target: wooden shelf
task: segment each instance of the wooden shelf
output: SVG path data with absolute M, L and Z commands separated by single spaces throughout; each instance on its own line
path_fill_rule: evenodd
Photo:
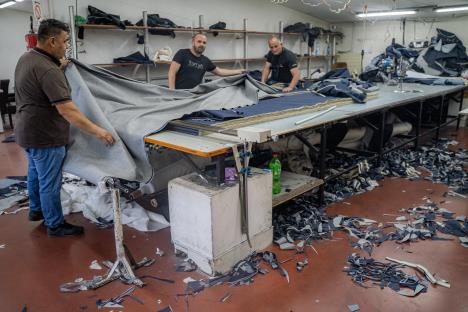
M 281 193 L 273 195 L 273 201 L 272 203 L 273 207 L 277 206 L 306 192 L 318 187 L 324 183 L 323 180 L 308 176 L 304 175 L 297 174 L 285 171 L 281 171 Z
M 114 30 L 127 31 L 138 31 L 147 29 L 150 30 L 162 30 L 178 32 L 194 32 L 216 33 L 214 32 L 221 33 L 231 34 L 242 33 L 258 35 L 279 35 L 279 32 L 255 31 L 248 31 L 232 29 L 219 30 L 202 28 L 192 28 L 180 27 L 174 28 L 156 27 L 134 26 L 126 26 L 125 30 L 118 27 L 114 25 L 102 25 L 86 24 L 79 26 L 88 29 Z M 283 33 L 283 35 L 300 35 L 300 33 Z
M 139 31 L 147 29 L 152 30 L 162 30 L 178 32 L 194 32 L 216 33 L 214 32 L 221 33 L 232 34 L 241 33 L 257 35 L 280 35 L 280 33 L 278 32 L 239 30 L 241 29 L 230 29 L 220 30 L 201 28 L 194 28 L 180 27 L 174 28 L 156 27 L 134 26 L 126 26 L 126 29 L 124 30 L 115 25 L 104 25 L 86 24 L 79 26 L 88 29 L 116 30 L 125 31 Z M 284 32 L 281 34 L 284 36 L 295 36 L 302 35 L 302 33 Z M 323 35 L 342 36 L 342 34 L 337 32 L 332 32 L 323 34 Z
M 237 59 L 222 59 L 212 60 L 213 63 L 230 63 L 247 61 L 248 62 L 252 62 L 259 61 L 257 62 L 265 61 L 265 58 L 249 58 L 245 59 L 243 58 L 239 58 Z M 130 62 L 126 62 L 128 63 L 115 63 L 95 64 L 92 65 L 105 68 L 119 67 L 123 67 L 139 65 L 145 65 L 145 64 Z M 298 56 L 299 61 L 311 59 L 320 59 L 325 58 L 330 56 Z M 165 65 L 170 65 L 172 61 L 157 61 L 156 64 Z

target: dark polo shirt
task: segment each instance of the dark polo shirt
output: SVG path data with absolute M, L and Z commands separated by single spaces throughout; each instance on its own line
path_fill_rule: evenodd
M 55 106 L 55 104 L 71 99 L 70 90 L 67 81 L 63 72 L 60 68 L 60 62 L 53 56 L 42 50 L 35 48 L 21 56 L 17 64 L 15 71 L 15 96 L 17 108 L 17 119 L 15 127 L 16 142 L 21 146 L 25 148 L 44 148 L 62 146 L 68 144 L 69 136 L 69 123 L 59 113 Z

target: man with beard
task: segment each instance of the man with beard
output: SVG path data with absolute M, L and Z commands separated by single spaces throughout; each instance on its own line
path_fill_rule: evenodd
M 192 47 L 189 49 L 180 49 L 175 55 L 169 69 L 168 77 L 170 89 L 190 89 L 195 87 L 201 83 L 206 72 L 208 71 L 218 76 L 230 76 L 245 73 L 244 69 L 235 70 L 223 69 L 214 65 L 210 59 L 203 55 L 207 42 L 207 37 L 202 34 L 195 34 L 192 39 Z
M 297 59 L 294 53 L 283 47 L 281 41 L 276 37 L 271 37 L 268 41 L 268 43 L 270 50 L 266 57 L 266 62 L 262 74 L 261 82 L 265 83 L 268 82 L 275 86 L 279 83 L 283 92 L 285 93 L 293 91 L 296 87 L 300 78 L 300 72 L 298 66 Z M 269 80 L 268 79 L 271 71 L 272 74 Z

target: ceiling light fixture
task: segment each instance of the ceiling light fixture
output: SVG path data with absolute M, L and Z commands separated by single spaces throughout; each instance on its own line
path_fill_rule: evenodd
M 407 10 L 403 11 L 390 11 L 376 12 L 362 13 L 356 14 L 356 16 L 361 18 L 376 17 L 398 16 L 405 15 L 412 15 L 417 13 L 417 11 L 415 10 Z
M 15 1 L 8 1 L 6 2 L 5 2 L 1 4 L 0 3 L 0 8 L 5 8 L 12 5 L 16 3 Z
M 435 9 L 435 12 L 440 13 L 452 12 L 463 11 L 468 11 L 468 6 L 461 6 L 457 7 L 449 7 L 439 8 Z

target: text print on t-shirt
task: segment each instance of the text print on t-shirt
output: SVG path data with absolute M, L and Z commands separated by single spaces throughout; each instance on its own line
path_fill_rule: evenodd
M 204 69 L 203 64 L 195 62 L 191 61 L 193 60 L 188 60 L 188 66 L 191 67 L 195 68 L 199 70 L 200 70 Z

